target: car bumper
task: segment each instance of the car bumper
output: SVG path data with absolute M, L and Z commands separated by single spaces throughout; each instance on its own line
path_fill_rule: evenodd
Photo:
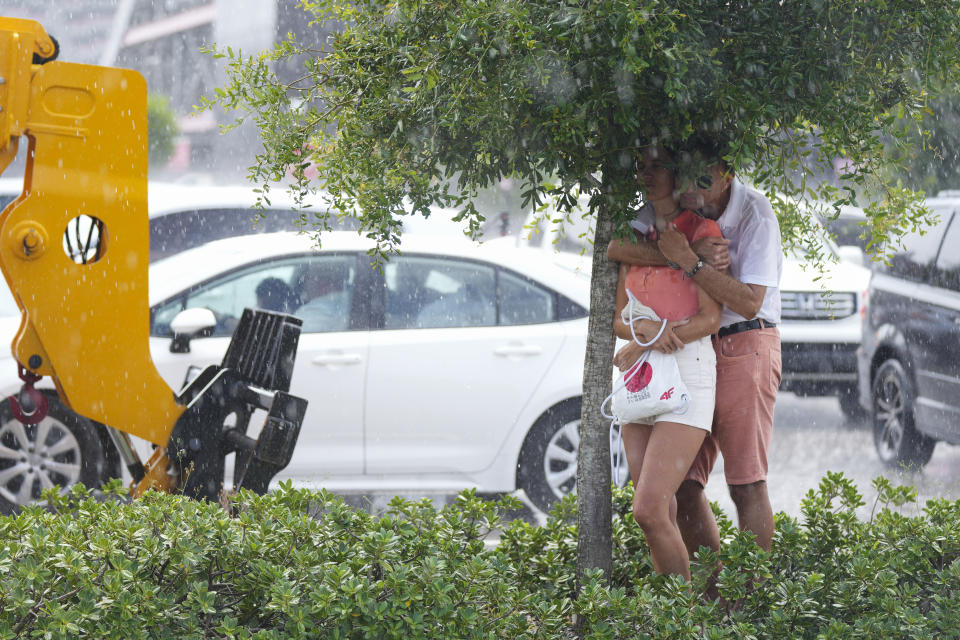
M 856 350 L 860 346 L 856 343 L 799 343 L 781 342 L 782 364 L 781 390 L 794 392 L 800 395 L 835 395 L 841 393 L 851 393 L 856 391 L 858 378 Z
M 875 341 L 871 333 L 865 333 L 863 341 L 860 348 L 857 352 L 859 400 L 861 406 L 868 410 L 872 409 L 872 386 L 871 373 L 873 357 L 876 351 L 876 346 Z

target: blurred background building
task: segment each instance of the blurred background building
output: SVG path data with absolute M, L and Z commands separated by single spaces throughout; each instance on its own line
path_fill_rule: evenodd
M 200 104 L 201 96 L 212 96 L 214 89 L 225 81 L 221 61 L 201 50 L 214 44 L 253 54 L 272 46 L 291 32 L 304 43 L 319 44 L 329 32 L 308 24 L 309 16 L 297 6 L 297 0 L 70 0 L 62 3 L 45 0 L 0 0 L 0 15 L 38 20 L 60 44 L 62 60 L 135 69 L 145 76 L 151 94 L 166 97 L 179 125 L 172 156 L 160 166 L 151 162 L 151 177 L 196 182 L 242 179 L 260 144 L 252 127 L 241 127 L 239 132 L 220 136 L 219 125 L 234 120 L 234 116 L 217 112 L 194 113 L 194 106 Z M 279 77 L 292 79 L 298 71 L 295 62 L 276 69 Z

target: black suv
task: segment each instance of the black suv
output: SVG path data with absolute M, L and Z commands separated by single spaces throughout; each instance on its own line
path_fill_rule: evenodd
M 937 441 L 960 444 L 960 192 L 942 192 L 926 203 L 939 217 L 939 221 L 922 233 L 912 233 L 904 237 L 902 249 L 895 254 L 888 265 L 875 264 L 868 292 L 868 300 L 858 361 L 861 404 L 871 409 L 874 439 L 880 458 L 889 465 L 921 467 L 928 462 Z

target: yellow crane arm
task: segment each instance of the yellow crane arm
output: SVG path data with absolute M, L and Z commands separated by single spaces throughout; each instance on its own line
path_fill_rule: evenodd
M 0 174 L 16 156 L 20 138 L 27 138 L 27 151 L 23 193 L 0 214 L 0 268 L 24 316 L 11 348 L 16 359 L 35 374 L 52 376 L 62 400 L 75 412 L 162 446 L 167 443 L 173 426 L 184 409 L 158 373 L 149 353 L 147 153 L 146 83 L 136 71 L 47 60 L 55 56 L 55 44 L 36 21 L 0 17 Z M 82 252 L 74 245 L 78 234 L 100 239 Z

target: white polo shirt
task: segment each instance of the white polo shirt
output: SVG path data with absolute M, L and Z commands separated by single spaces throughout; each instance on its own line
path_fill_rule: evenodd
M 743 283 L 766 286 L 765 296 L 757 317 L 770 322 L 779 323 L 781 318 L 781 303 L 779 285 L 782 273 L 783 257 L 779 223 L 766 196 L 735 179 L 731 183 L 730 200 L 717 222 L 724 237 L 730 240 L 729 248 L 731 264 L 727 274 Z M 720 326 L 722 327 L 748 319 L 724 307 L 722 312 Z

